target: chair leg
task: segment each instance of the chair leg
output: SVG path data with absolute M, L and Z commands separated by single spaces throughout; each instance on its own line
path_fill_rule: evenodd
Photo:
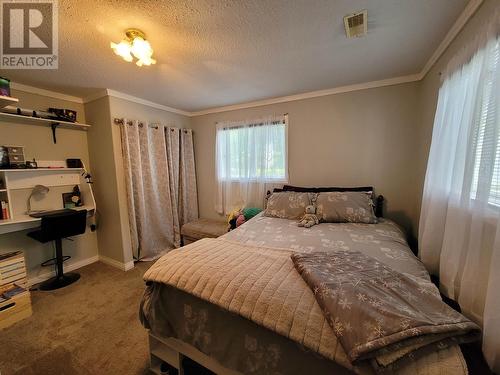
M 81 276 L 77 273 L 68 273 L 64 274 L 63 269 L 63 262 L 62 243 L 62 239 L 55 239 L 56 251 L 56 276 L 50 279 L 45 281 L 40 284 L 39 289 L 46 291 L 62 288 L 71 284 L 77 281 Z
M 56 272 L 56 278 L 60 278 L 63 277 L 63 264 L 62 243 L 62 239 L 59 238 L 55 240 L 56 252 L 56 263 L 57 267 Z

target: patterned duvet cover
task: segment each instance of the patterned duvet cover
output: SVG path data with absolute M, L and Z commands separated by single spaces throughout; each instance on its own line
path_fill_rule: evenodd
M 244 373 L 271 373 L 278 374 L 299 373 L 286 366 L 286 356 L 290 351 L 289 343 L 282 345 L 283 351 L 272 342 L 276 332 L 269 324 L 259 324 L 259 329 L 253 329 L 255 335 L 250 332 L 227 329 L 227 333 L 210 329 L 210 319 L 204 318 L 202 339 L 191 334 L 194 328 L 187 323 L 193 315 L 212 317 L 214 327 L 222 322 L 216 318 L 218 308 L 225 307 L 221 313 L 229 321 L 246 318 L 254 323 L 259 321 L 225 305 L 215 298 L 203 296 L 203 292 L 196 293 L 196 282 L 192 289 L 180 287 L 180 283 L 188 286 L 190 274 L 186 271 L 184 263 L 189 261 L 191 246 L 160 259 L 146 275 L 146 280 L 152 281 L 146 291 L 142 304 L 141 315 L 143 324 L 157 334 L 180 338 L 228 366 Z M 382 219 L 378 224 L 321 224 L 307 229 L 298 227 L 295 221 L 266 217 L 259 215 L 239 228 L 221 237 L 218 241 L 194 246 L 191 254 L 204 255 L 202 246 L 206 247 L 207 262 L 213 261 L 227 252 L 221 252 L 210 259 L 210 254 L 218 252 L 224 244 L 239 244 L 239 251 L 244 253 L 246 244 L 249 252 L 257 253 L 264 248 L 272 248 L 277 258 L 289 265 L 284 259 L 294 252 L 308 253 L 318 251 L 352 250 L 361 252 L 397 270 L 426 288 L 432 287 L 429 277 L 423 265 L 411 252 L 399 227 L 391 221 Z M 431 374 L 459 374 L 468 372 L 458 346 L 448 348 L 428 355 L 401 369 L 400 373 Z M 343 365 L 344 370 L 337 369 L 332 373 L 341 373 L 346 369 L 360 373 L 369 373 L 370 369 L 366 367 L 353 367 L 345 360 L 346 356 L 337 346 L 332 355 L 328 355 L 328 344 L 316 352 Z M 248 345 L 255 339 L 256 343 L 272 349 L 275 355 L 271 356 L 261 355 L 262 363 L 249 364 L 248 359 L 254 345 Z M 314 351 L 314 346 L 278 331 L 279 335 L 294 339 L 302 351 Z M 172 266 L 168 261 L 178 256 L 184 270 L 182 274 L 172 270 Z M 199 262 L 200 270 L 193 266 L 194 272 L 210 273 L 210 266 Z M 174 308 L 164 299 L 190 301 Z M 165 273 L 178 274 L 178 281 L 165 277 Z M 252 276 L 252 271 L 243 267 L 242 272 Z M 224 336 L 228 336 L 226 341 L 220 340 Z M 308 288 L 305 283 L 299 288 Z M 228 269 L 235 266 L 228 263 Z M 224 300 L 224 290 L 220 298 Z M 335 337 L 329 333 L 325 337 Z

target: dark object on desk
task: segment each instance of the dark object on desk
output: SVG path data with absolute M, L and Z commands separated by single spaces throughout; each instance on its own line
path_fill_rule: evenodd
M 35 159 L 32 160 L 34 161 L 26 161 L 26 168 L 29 169 L 37 169 L 38 167 L 37 163 Z
M 20 164 L 10 164 L 9 169 L 26 169 L 26 164 L 22 163 L 18 163 Z
M 79 159 L 66 159 L 66 163 L 68 168 L 83 168 L 83 164 L 81 160 Z
M 71 209 L 75 207 L 76 205 L 73 199 L 74 196 L 72 192 L 68 193 L 62 193 L 62 197 L 63 205 L 65 209 Z M 78 197 L 77 198 L 78 200 Z
M 7 152 L 9 164 L 9 167 L 14 169 L 19 168 L 25 168 L 25 162 L 24 147 L 22 146 L 4 146 L 7 148 Z
M 72 193 L 73 195 L 72 200 L 75 204 L 76 207 L 80 207 L 83 206 L 83 202 L 82 200 L 81 193 L 80 189 L 78 185 L 75 185 Z
M 92 184 L 93 183 L 91 174 L 86 172 L 82 173 L 82 176 L 84 176 L 84 178 L 88 184 Z
M 85 233 L 86 225 L 87 210 L 82 210 L 78 211 L 72 210 L 64 210 L 61 212 L 48 212 L 42 217 L 40 230 L 28 232 L 28 236 L 42 243 L 51 241 L 55 241 L 56 249 L 56 256 L 55 261 L 56 267 L 56 276 L 40 284 L 40 290 L 53 290 L 61 288 L 71 284 L 79 279 L 80 275 L 76 273 L 68 273 L 64 274 L 63 269 L 63 261 L 70 257 L 63 257 L 62 250 L 62 238 L 78 235 Z M 44 265 L 54 260 L 53 258 L 41 264 Z
M 79 188 L 78 185 L 75 185 L 72 192 L 70 193 L 62 193 L 63 205 L 65 208 L 69 208 L 69 209 L 82 206 L 83 204 L 81 197 L 81 193 Z

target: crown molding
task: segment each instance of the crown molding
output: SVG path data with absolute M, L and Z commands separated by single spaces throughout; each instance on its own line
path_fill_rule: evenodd
M 101 98 L 106 97 L 108 96 L 107 89 L 102 89 L 95 93 L 87 96 L 82 99 L 84 104 L 91 102 L 92 102 Z
M 337 94 L 388 86 L 418 81 L 420 76 L 417 74 L 410 75 L 363 83 L 344 86 L 328 89 L 302 93 L 293 95 L 272 98 L 239 104 L 213 108 L 199 111 L 191 112 L 191 116 L 199 116 L 209 114 L 229 111 L 249 108 L 288 102 Z
M 106 89 L 99 92 L 84 98 L 83 101 L 85 103 L 91 102 L 106 96 L 111 97 L 122 99 L 143 105 L 162 110 L 186 116 L 192 116 L 192 113 L 190 112 L 167 106 L 147 100 L 134 96 L 127 94 L 114 90 Z
M 84 98 L 67 95 L 52 91 L 12 82 L 11 87 L 16 90 L 37 94 L 78 103 L 87 103 L 108 96 L 122 99 L 154 108 L 190 117 L 262 106 L 287 102 L 355 91 L 419 81 L 423 79 L 453 41 L 480 6 L 484 0 L 470 0 L 460 15 L 419 73 L 410 75 L 344 86 L 334 88 L 260 100 L 232 105 L 210 108 L 198 111 L 187 111 L 167 106 L 117 91 L 109 89 L 105 89 Z
M 140 104 L 166 111 L 186 116 L 192 116 L 192 112 L 186 111 L 179 109 L 167 106 L 137 97 L 120 92 L 113 90 L 107 89 L 107 95 L 109 96 L 126 100 Z
M 484 0 L 470 0 L 462 12 L 432 55 L 424 66 L 422 70 L 419 74 L 421 80 L 424 78 L 440 57 L 441 57 L 452 42 L 457 36 L 469 20 L 474 14 L 478 9 Z
M 12 81 L 10 85 L 12 89 L 29 93 L 40 95 L 57 99 L 64 100 L 81 104 L 85 103 L 81 97 L 72 96 L 49 90 L 43 89 L 36 87 L 13 82 Z

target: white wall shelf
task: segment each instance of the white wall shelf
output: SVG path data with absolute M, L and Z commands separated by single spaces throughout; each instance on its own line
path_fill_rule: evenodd
M 0 112 L 0 120 L 8 122 L 12 122 L 22 124 L 26 124 L 46 126 L 51 127 L 49 126 L 56 125 L 62 128 L 82 130 L 87 130 L 92 126 L 90 125 L 76 122 L 72 122 L 53 119 L 49 119 L 34 117 L 20 115 L 8 113 Z
M 6 106 L 18 103 L 20 101 L 16 98 L 12 98 L 14 97 L 0 95 L 0 108 L 6 107 Z
M 59 168 L 53 167 L 55 168 L 26 168 L 6 169 L 0 169 L 0 172 L 24 172 L 22 173 L 30 172 L 34 173 L 35 172 L 45 171 L 54 172 L 76 171 L 83 171 L 83 168 Z

